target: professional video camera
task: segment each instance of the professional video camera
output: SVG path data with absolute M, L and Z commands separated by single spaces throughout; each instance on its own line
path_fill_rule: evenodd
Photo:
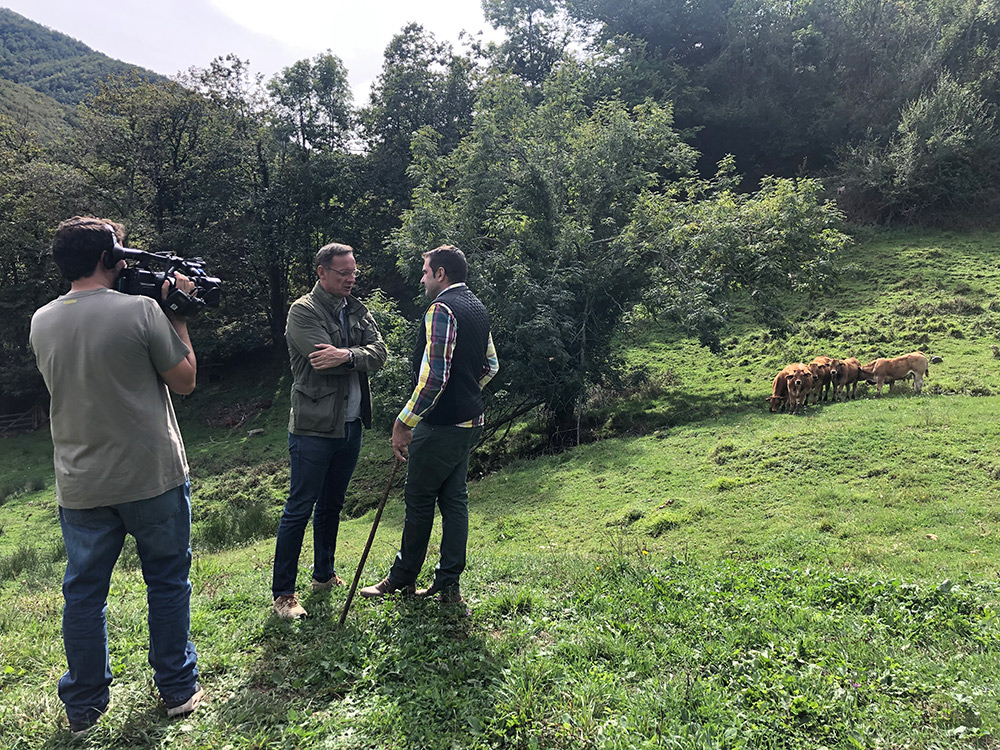
M 202 259 L 192 258 L 187 259 L 165 253 L 151 253 L 121 246 L 113 232 L 115 249 L 107 255 L 109 266 L 113 267 L 122 259 L 135 261 L 134 265 L 125 267 L 116 279 L 115 289 L 120 292 L 151 297 L 179 316 L 191 317 L 205 307 L 218 307 L 221 300 L 221 279 L 206 275 Z M 174 275 L 177 271 L 191 279 L 195 285 L 194 295 L 188 295 L 174 286 Z M 166 300 L 162 300 L 161 289 L 165 280 L 171 282 Z M 164 266 L 164 271 L 155 271 L 149 268 L 150 263 Z

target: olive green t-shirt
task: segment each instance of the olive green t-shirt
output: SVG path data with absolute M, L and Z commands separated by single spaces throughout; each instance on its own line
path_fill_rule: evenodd
M 31 321 L 30 344 L 51 397 L 50 415 L 58 504 L 68 508 L 93 508 L 154 497 L 185 482 L 188 470 L 185 453 L 168 389 L 159 375 L 178 365 L 190 352 L 154 299 L 103 289 L 64 294 L 36 311 Z

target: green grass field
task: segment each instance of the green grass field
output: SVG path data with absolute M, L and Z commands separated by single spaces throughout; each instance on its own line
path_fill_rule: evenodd
M 789 332 L 779 336 L 736 317 L 719 356 L 672 336 L 668 327 L 644 317 L 619 352 L 635 377 L 614 399 L 596 391 L 585 420 L 600 440 L 557 455 L 514 461 L 470 485 L 470 565 L 462 583 L 470 609 L 403 600 L 357 601 L 343 631 L 336 624 L 346 591 L 309 595 L 307 569 L 298 578 L 310 618 L 293 624 L 271 618 L 269 588 L 273 537 L 287 484 L 285 384 L 278 368 L 227 376 L 178 405 L 194 483 L 193 634 L 208 702 L 187 720 L 166 720 L 146 664 L 145 602 L 134 551 L 126 551 L 113 582 L 108 612 L 114 682 L 111 711 L 83 743 L 70 740 L 55 688 L 64 667 L 60 631 L 62 554 L 46 434 L 3 439 L 0 460 L 0 747 L 227 748 L 988 748 L 1000 746 L 1000 566 L 1000 440 L 997 335 L 1000 330 L 1000 234 L 893 234 L 866 238 L 841 259 L 842 281 L 820 298 L 790 300 Z M 932 368 L 920 398 L 902 383 L 887 397 L 811 407 L 801 416 L 771 415 L 765 402 L 773 375 L 785 364 L 823 354 L 870 359 L 917 349 L 945 358 Z M 352 576 L 391 466 L 387 435 L 368 433 L 338 549 L 339 573 Z M 402 505 L 398 488 L 391 497 L 362 582 L 382 577 L 400 540 Z M 424 578 L 429 581 L 437 548 L 433 539 Z M 246 417 L 236 428 L 226 428 L 226 414 Z

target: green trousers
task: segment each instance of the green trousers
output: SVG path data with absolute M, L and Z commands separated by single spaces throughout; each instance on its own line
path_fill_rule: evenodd
M 460 575 L 465 570 L 468 533 L 468 510 L 467 477 L 470 451 L 482 434 L 482 428 L 432 425 L 423 420 L 414 428 L 408 455 L 405 488 L 405 519 L 400 549 L 389 574 L 390 582 L 398 586 L 414 584 L 425 560 L 434 518 L 435 504 L 441 510 L 442 534 L 440 558 L 435 570 L 435 584 L 440 591 L 458 587 Z

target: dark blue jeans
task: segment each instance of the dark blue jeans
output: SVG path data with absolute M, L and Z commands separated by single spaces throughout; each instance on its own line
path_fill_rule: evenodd
M 193 694 L 197 677 L 195 646 L 189 641 L 190 619 L 190 486 L 187 482 L 157 497 L 91 509 L 58 509 L 67 558 L 63 587 L 64 600 L 63 633 L 68 669 L 59 682 L 59 695 L 72 722 L 90 723 L 107 709 L 112 675 L 110 668 L 106 618 L 107 602 L 112 570 L 121 552 L 126 534 L 134 536 L 147 589 L 149 640 L 148 658 L 158 690 L 165 701 L 184 701 Z
M 314 559 L 313 578 L 318 581 L 328 581 L 335 573 L 334 561 L 340 516 L 349 482 L 356 466 L 360 451 L 362 435 L 361 420 L 346 423 L 344 438 L 330 438 L 289 434 L 289 450 L 291 475 L 289 496 L 284 507 L 277 535 L 272 582 L 272 593 L 274 597 L 295 593 L 299 557 L 307 523 L 313 516 Z
M 433 524 L 435 505 L 441 510 L 442 532 L 439 562 L 435 569 L 435 584 L 440 590 L 456 587 L 465 568 L 468 533 L 468 510 L 467 477 L 470 450 L 476 445 L 483 428 L 432 425 L 422 421 L 414 428 L 407 461 L 407 476 L 404 490 L 405 516 L 401 546 L 389 575 L 390 582 L 399 586 L 414 584 L 424 562 Z

